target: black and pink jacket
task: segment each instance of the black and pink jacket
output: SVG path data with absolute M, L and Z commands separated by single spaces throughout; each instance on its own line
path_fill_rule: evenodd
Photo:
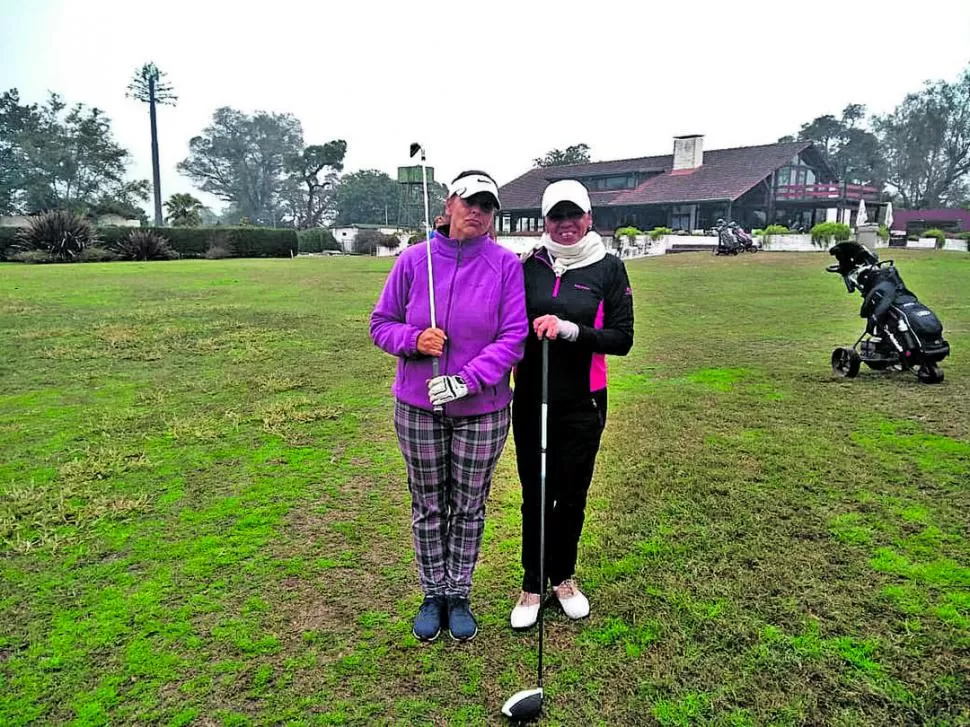
M 530 327 L 524 358 L 517 367 L 515 381 L 517 392 L 538 396 L 541 388 L 541 344 L 531 329 L 532 320 L 542 315 L 551 314 L 578 324 L 580 333 L 576 341 L 555 340 L 550 342 L 549 388 L 549 402 L 561 402 L 588 397 L 591 393 L 607 388 L 606 354 L 626 355 L 633 345 L 634 321 L 632 294 L 625 266 L 618 257 L 609 253 L 601 260 L 588 266 L 567 271 L 560 277 L 556 276 L 546 249 L 540 248 L 523 263 L 526 292 L 526 306 Z

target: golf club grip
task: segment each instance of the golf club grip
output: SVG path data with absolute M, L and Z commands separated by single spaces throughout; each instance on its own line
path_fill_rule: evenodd
M 440 363 L 438 357 L 432 357 L 432 361 L 433 377 L 438 378 L 440 371 Z M 432 410 L 436 413 L 440 413 L 444 410 L 442 405 L 435 405 Z

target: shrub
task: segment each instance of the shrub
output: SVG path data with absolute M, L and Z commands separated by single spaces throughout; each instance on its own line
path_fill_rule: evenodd
M 227 248 L 217 245 L 212 245 L 206 252 L 204 256 L 207 259 L 223 259 L 232 257 L 232 253 Z
M 170 247 L 167 240 L 152 229 L 138 229 L 131 232 L 124 241 L 118 244 L 117 248 L 122 259 L 142 261 L 174 259 L 178 255 Z
M 791 231 L 786 226 L 777 224 L 771 224 L 762 230 L 754 231 L 753 234 L 756 237 L 760 235 L 763 246 L 767 248 L 770 245 L 772 236 L 775 235 L 787 234 Z
M 654 227 L 648 234 L 651 241 L 656 241 L 661 237 L 665 235 L 669 235 L 673 234 L 673 230 L 668 227 Z
M 878 230 L 877 235 L 881 240 L 886 241 L 890 238 L 890 232 L 888 228 L 885 224 L 880 224 Z
M 851 236 L 851 228 L 846 224 L 835 222 L 821 222 L 812 227 L 810 232 L 813 244 L 823 248 L 829 246 L 833 242 L 840 242 L 849 240 Z
M 0 260 L 7 259 L 7 252 L 15 255 L 17 251 L 16 247 L 19 242 L 19 236 L 20 228 L 16 227 L 0 227 Z
M 415 234 L 410 236 L 408 240 L 408 246 L 424 242 L 427 240 L 426 234 Z
M 299 252 L 322 252 L 325 250 L 341 250 L 340 246 L 330 231 L 322 228 L 314 228 L 312 229 L 300 230 L 296 232 Z
M 102 247 L 92 245 L 85 248 L 76 259 L 80 262 L 109 262 L 119 260 L 119 254 L 113 250 Z
M 626 236 L 632 238 L 643 234 L 644 233 L 634 226 L 626 226 L 617 229 L 614 234 L 615 239 Z
M 400 239 L 395 235 L 391 234 L 381 235 L 381 236 L 377 243 L 380 246 L 392 250 L 398 248 L 400 245 Z
M 136 229 L 151 229 L 149 228 L 135 228 L 119 226 L 104 226 L 97 228 L 98 237 L 104 248 L 111 249 L 117 249 L 120 244 Z
M 372 255 L 376 253 L 376 249 L 383 237 L 381 233 L 373 229 L 359 229 L 355 238 L 353 246 L 354 253 Z
M 30 264 L 34 264 L 49 263 L 53 261 L 47 252 L 40 250 L 29 250 L 25 251 L 12 252 L 8 255 L 7 259 L 12 262 L 18 262 Z
M 935 239 L 935 245 L 936 249 L 941 249 L 944 247 L 946 239 L 946 234 L 943 230 L 934 228 L 923 231 L 922 237 Z
M 85 247 L 98 240 L 95 229 L 90 222 L 67 210 L 51 210 L 28 219 L 28 226 L 21 229 L 18 246 L 25 251 L 40 250 L 48 253 L 53 262 L 68 262 L 76 260 Z

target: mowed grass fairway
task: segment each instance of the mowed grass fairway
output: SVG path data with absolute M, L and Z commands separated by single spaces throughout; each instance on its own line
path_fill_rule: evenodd
M 535 633 L 513 634 L 506 621 L 519 586 L 519 499 L 510 442 L 494 484 L 473 600 L 482 631 L 472 643 L 420 645 L 409 631 L 420 597 L 410 544 L 409 496 L 391 422 L 393 359 L 371 346 L 368 317 L 391 263 L 385 259 L 333 258 L 0 267 L 0 724 L 320 725 L 325 724 L 496 724 L 504 698 L 535 683 Z M 942 386 L 919 385 L 914 376 L 863 371 L 855 381 L 834 381 L 828 363 L 832 347 L 852 343 L 862 329 L 858 295 L 849 296 L 825 254 L 762 254 L 733 259 L 688 254 L 628 262 L 635 293 L 638 337 L 630 357 L 611 360 L 610 418 L 591 494 L 578 575 L 593 604 L 592 618 L 575 624 L 553 610 L 547 620 L 546 723 L 569 725 L 829 725 L 970 725 L 970 254 L 893 251 L 904 279 L 942 319 L 953 350 Z

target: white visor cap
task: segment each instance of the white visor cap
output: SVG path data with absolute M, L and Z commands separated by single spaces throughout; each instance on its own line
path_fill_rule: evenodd
M 567 179 L 555 182 L 547 186 L 543 194 L 541 204 L 541 210 L 543 217 L 547 216 L 554 206 L 562 202 L 571 202 L 581 209 L 585 213 L 591 212 L 591 201 L 587 190 L 579 181 Z

